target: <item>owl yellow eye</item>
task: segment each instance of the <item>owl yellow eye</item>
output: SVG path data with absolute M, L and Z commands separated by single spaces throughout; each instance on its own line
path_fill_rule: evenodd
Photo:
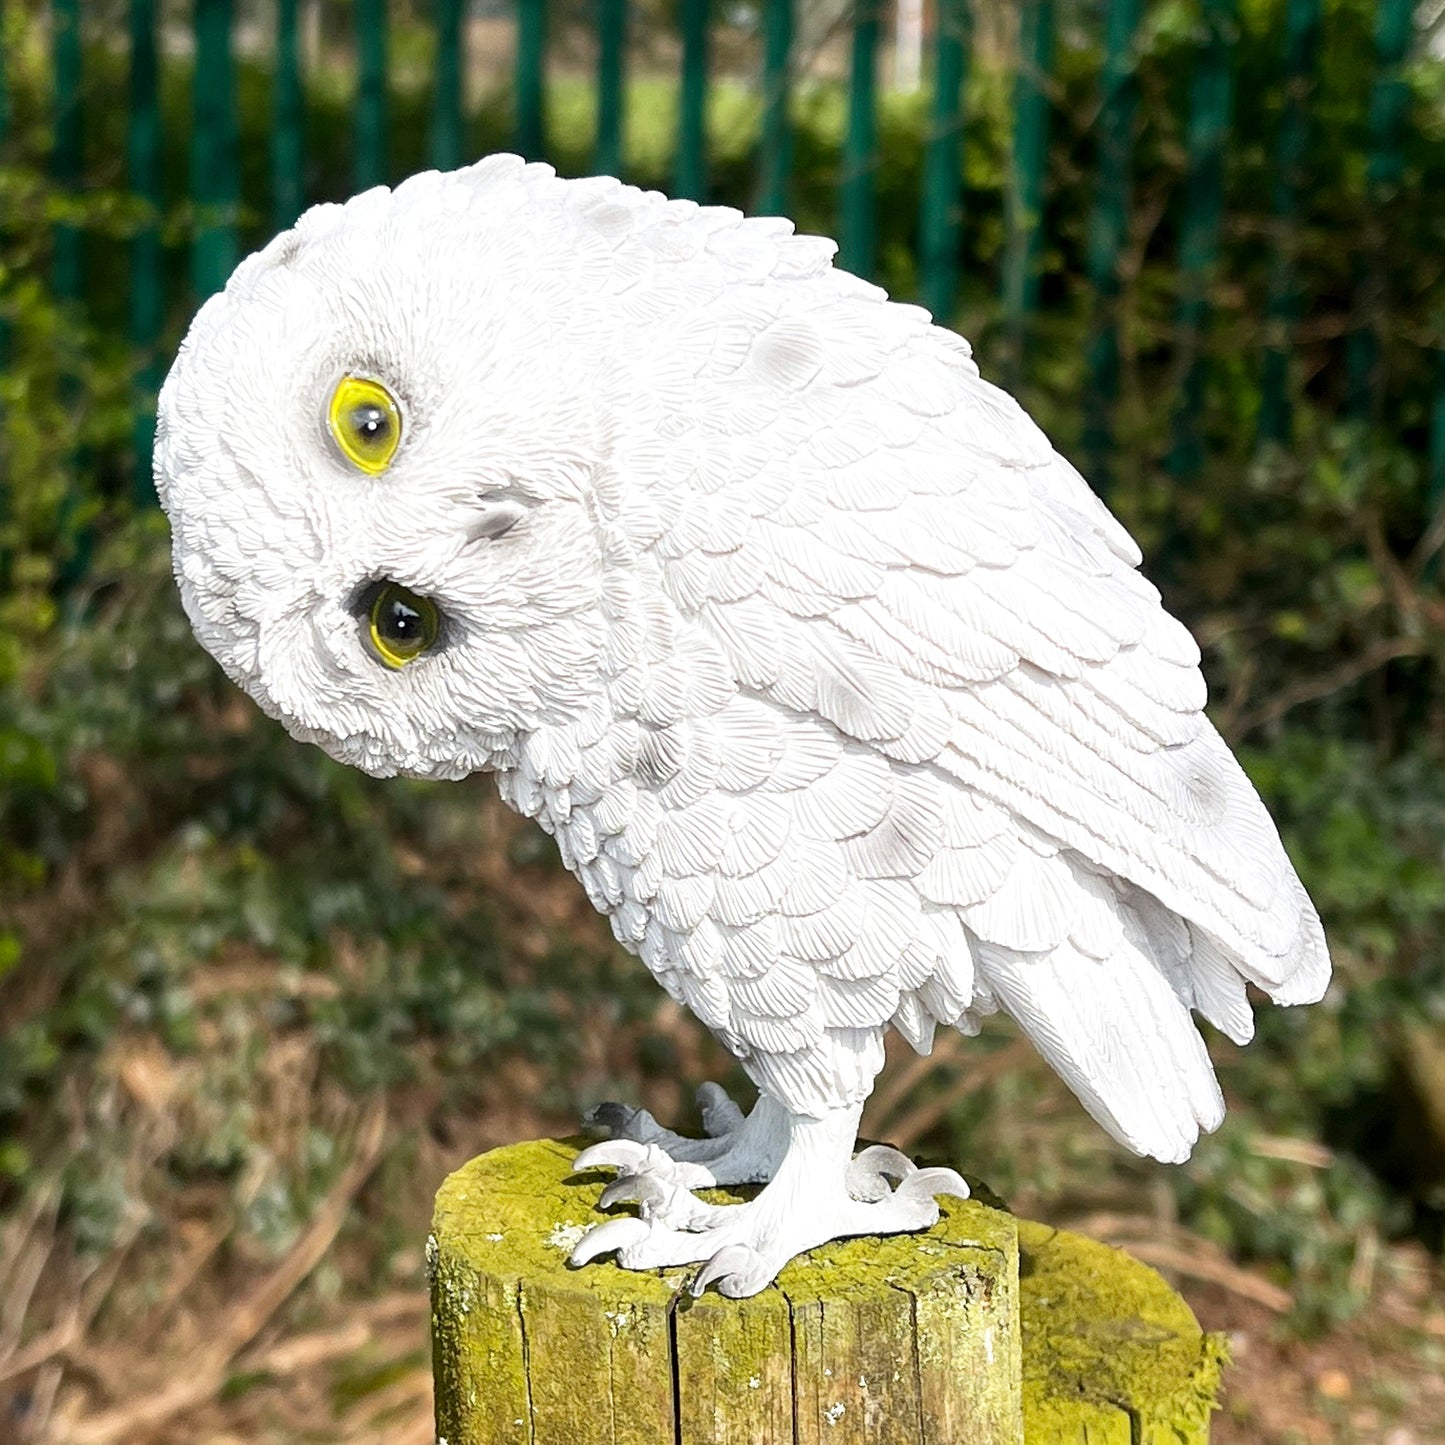
M 429 650 L 436 642 L 440 633 L 440 617 L 436 607 L 431 601 L 389 581 L 382 585 L 371 605 L 368 616 L 370 641 L 378 657 L 390 668 L 399 669 Z
M 401 413 L 395 398 L 383 384 L 370 378 L 348 374 L 337 384 L 328 408 L 328 428 L 345 459 L 369 475 L 381 475 L 391 463 L 401 439 Z

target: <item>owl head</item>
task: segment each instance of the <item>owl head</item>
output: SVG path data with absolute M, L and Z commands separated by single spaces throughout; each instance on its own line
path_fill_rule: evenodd
M 523 732 L 586 717 L 609 687 L 639 693 L 638 659 L 667 655 L 672 607 L 659 581 L 668 528 L 740 542 L 746 520 L 726 516 L 729 480 L 776 472 L 781 497 L 791 483 L 789 450 L 828 421 L 806 388 L 830 357 L 856 366 L 873 318 L 912 309 L 882 306 L 883 292 L 832 268 L 833 242 L 793 234 L 791 223 L 665 199 L 603 178 L 564 182 L 547 167 L 500 155 L 453 174 L 426 173 L 337 205 L 319 206 L 245 262 L 197 315 L 160 395 L 155 479 L 173 528 L 175 571 L 195 633 L 233 679 L 294 734 L 371 773 L 452 777 L 497 764 Z M 829 353 L 815 318 L 838 302 L 842 341 Z
M 626 338 L 606 323 L 606 234 L 563 196 L 550 172 L 506 156 L 452 175 L 429 174 L 314 210 L 244 263 L 197 315 L 160 395 L 155 480 L 173 529 L 175 571 L 195 634 L 235 681 L 296 736 L 376 775 L 459 776 L 489 764 L 521 730 L 584 711 L 600 686 L 606 576 L 595 501 L 607 467 L 607 387 L 596 380 Z
M 590 226 L 544 191 L 552 175 L 527 175 L 518 159 L 501 158 L 453 176 L 429 174 L 312 211 L 244 263 L 196 317 L 160 395 L 155 483 L 172 526 L 176 576 L 196 635 L 236 682 L 294 734 L 376 775 L 458 776 L 487 765 L 519 731 L 586 704 L 598 683 L 603 575 L 594 503 L 596 473 L 605 466 L 604 427 L 592 374 L 606 359 L 595 316 L 598 303 L 561 259 L 586 256 Z

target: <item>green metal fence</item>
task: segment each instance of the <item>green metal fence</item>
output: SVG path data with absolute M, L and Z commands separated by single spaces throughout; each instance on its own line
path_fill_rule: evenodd
M 1056 70 L 1062 42 L 1078 49 L 1081 25 L 1099 54 L 1089 173 L 1074 188 L 1087 198 L 1080 253 L 1089 298 L 1079 448 L 1095 485 L 1107 486 L 1116 444 L 1122 321 L 1141 104 L 1136 59 L 1144 27 L 1159 24 L 1165 8 L 1135 0 L 1020 0 L 1011 87 L 1012 132 L 995 225 L 1001 225 L 993 371 L 1017 386 L 1026 375 L 1041 313 L 1041 257 L 1051 245 L 1050 158 L 1058 125 Z M 194 299 L 220 287 L 241 253 L 243 201 L 233 0 L 193 0 L 187 21 L 193 57 L 186 195 L 166 194 L 162 163 L 166 54 L 157 0 L 128 0 L 123 185 L 147 207 L 128 244 L 128 335 L 137 357 L 137 394 L 152 396 L 165 358 L 169 257 L 161 219 L 183 202 L 190 207 L 189 284 Z M 843 264 L 867 275 L 877 270 L 879 185 L 901 164 L 917 167 L 916 297 L 943 319 L 954 317 L 969 215 L 967 121 L 977 60 L 971 0 L 930 0 L 927 113 L 917 157 L 885 150 L 880 128 L 881 61 L 893 13 L 889 0 L 860 0 L 826 36 L 847 62 L 840 83 L 847 92 L 833 216 Z M 705 200 L 713 192 L 708 116 L 718 18 L 709 0 L 676 0 L 666 12 L 627 0 L 590 0 L 590 11 L 558 10 L 546 0 L 512 0 L 512 145 L 526 157 L 550 158 L 548 65 L 564 26 L 574 53 L 579 29 L 592 34 L 596 170 L 627 175 L 626 116 L 640 24 L 654 43 L 661 27 L 676 80 L 676 143 L 669 178 L 675 193 Z M 1169 363 L 1176 373 L 1168 469 L 1182 481 L 1203 465 L 1208 331 L 1229 215 L 1225 204 L 1241 0 L 1193 0 L 1187 83 L 1166 102 L 1178 108 L 1185 155 L 1174 242 L 1178 301 Z M 1258 375 L 1260 443 L 1288 441 L 1294 400 L 1291 359 L 1301 314 L 1298 255 L 1302 207 L 1310 188 L 1312 107 L 1327 0 L 1277 0 L 1281 23 L 1274 76 L 1284 97 L 1273 139 L 1267 294 L 1257 354 L 1245 359 Z M 1354 250 L 1354 319 L 1343 349 L 1350 410 L 1367 421 L 1381 410 L 1377 301 L 1389 260 L 1381 219 L 1401 176 L 1403 148 L 1413 123 L 1406 79 L 1414 10 L 1411 0 L 1377 0 L 1372 92 L 1361 100 L 1365 206 L 1358 237 L 1340 238 Z M 796 110 L 807 0 L 756 0 L 751 12 L 760 116 L 751 194 L 755 210 L 787 213 L 793 200 Z M 306 5 L 275 0 L 265 14 L 270 87 L 267 222 L 282 228 L 308 203 L 308 87 L 298 30 Z M 394 33 L 399 15 L 385 0 L 358 0 L 348 9 L 353 72 L 350 181 L 356 189 L 392 180 Z M 99 163 L 84 125 L 89 45 L 80 0 L 25 7 L 32 22 L 49 27 L 52 94 L 51 177 L 64 188 L 82 188 Z M 459 0 L 437 0 L 419 13 L 434 35 L 425 159 L 446 168 L 467 160 L 465 33 L 470 9 Z M 48 266 L 52 292 L 79 304 L 87 293 L 82 232 L 67 222 L 56 226 Z M 1428 427 L 1429 485 L 1437 499 L 1445 485 L 1445 349 L 1441 349 Z M 145 492 L 152 422 L 143 399 L 133 437 L 139 492 Z M 7 85 L 0 65 L 0 147 L 4 144 Z

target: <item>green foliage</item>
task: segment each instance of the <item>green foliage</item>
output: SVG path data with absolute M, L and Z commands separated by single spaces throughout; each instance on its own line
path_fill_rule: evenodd
M 1297 1323 L 1310 1331 L 1340 1322 L 1364 1302 L 1350 1282 L 1363 1234 L 1382 1230 L 1395 1235 L 1410 1224 L 1409 1209 L 1353 1156 L 1338 1156 L 1322 1168 L 1260 1155 L 1257 1119 L 1234 1117 L 1217 1134 L 1202 1141 L 1188 1167 L 1176 1181 L 1182 1217 L 1195 1232 L 1246 1259 L 1276 1262 L 1280 1283 L 1289 1285 L 1296 1301 Z
M 77 485 L 80 457 L 112 452 L 125 439 L 133 409 L 130 362 L 122 349 L 87 327 L 73 307 L 58 302 L 41 282 L 36 264 L 60 207 L 54 191 L 31 170 L 0 168 L 0 213 L 29 223 L 0 234 L 0 320 L 8 362 L 0 373 L 0 460 L 6 483 L 0 506 L 0 554 L 7 584 L 0 596 L 0 676 L 15 672 L 21 648 L 47 632 L 56 619 L 56 582 L 75 570 L 83 536 L 98 518 L 103 505 L 97 489 Z M 111 219 L 103 202 L 78 214 L 67 206 L 66 213 L 100 229 Z M 0 748 L 0 778 L 25 761 L 13 759 L 8 745 Z

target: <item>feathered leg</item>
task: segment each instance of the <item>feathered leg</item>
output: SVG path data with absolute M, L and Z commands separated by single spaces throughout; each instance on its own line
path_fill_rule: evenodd
M 723 1294 L 740 1298 L 762 1290 L 792 1257 L 836 1238 L 915 1231 L 930 1227 L 940 1215 L 934 1194 L 969 1195 L 965 1181 L 951 1169 L 918 1169 L 898 1151 L 877 1146 L 852 1157 L 862 1102 L 815 1117 L 794 1113 L 765 1095 L 767 1119 L 781 1130 L 784 1144 L 772 1178 L 752 1202 L 717 1206 L 698 1200 L 676 1176 L 677 1166 L 657 1144 L 620 1139 L 595 1145 L 578 1155 L 576 1168 L 615 1167 L 621 1176 L 603 1195 L 603 1206 L 625 1199 L 637 1201 L 640 1216 L 615 1219 L 595 1226 L 574 1249 L 570 1262 L 578 1266 L 614 1250 L 623 1267 L 642 1269 L 705 1262 L 690 1286 L 697 1295 L 714 1282 Z

